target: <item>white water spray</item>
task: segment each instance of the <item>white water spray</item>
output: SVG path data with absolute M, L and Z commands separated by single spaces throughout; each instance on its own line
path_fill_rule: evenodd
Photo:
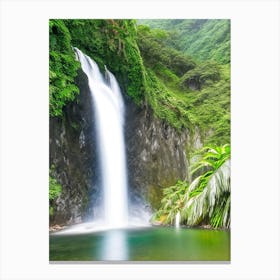
M 128 224 L 128 212 L 127 183 L 126 164 L 123 125 L 124 125 L 124 106 L 122 96 L 117 82 L 114 76 L 106 69 L 106 75 L 108 82 L 105 81 L 96 63 L 89 57 L 84 54 L 78 49 L 74 48 L 82 67 L 82 69 L 88 77 L 90 92 L 92 96 L 93 100 L 96 125 L 96 135 L 99 154 L 99 159 L 101 167 L 101 176 L 103 195 L 104 220 L 105 226 L 111 228 L 126 227 Z
M 180 228 L 180 212 L 178 211 L 175 218 L 175 226 L 176 228 Z

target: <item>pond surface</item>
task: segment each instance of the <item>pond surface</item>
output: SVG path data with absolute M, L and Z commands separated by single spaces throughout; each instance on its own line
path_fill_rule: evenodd
M 153 227 L 149 228 L 125 229 L 117 229 L 83 234 L 61 235 L 50 235 L 50 261 L 230 261 L 230 232 L 219 230 L 194 229 L 180 228 L 180 229 L 160 227 Z

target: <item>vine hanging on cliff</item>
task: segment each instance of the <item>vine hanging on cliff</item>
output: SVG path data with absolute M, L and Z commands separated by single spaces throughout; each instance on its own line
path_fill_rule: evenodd
M 63 20 L 50 20 L 49 25 L 49 46 L 50 50 L 49 55 L 49 98 L 50 114 L 51 116 L 62 117 L 63 115 L 63 109 L 66 104 L 70 101 L 74 100 L 79 91 L 78 87 L 75 85 L 74 80 L 77 74 L 77 69 L 80 67 L 78 62 L 75 59 L 75 57 L 71 47 L 71 37 L 68 29 L 64 24 Z

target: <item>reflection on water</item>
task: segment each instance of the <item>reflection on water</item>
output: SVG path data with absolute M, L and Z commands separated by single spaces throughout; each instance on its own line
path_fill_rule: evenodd
M 230 232 L 221 230 L 190 229 L 182 228 L 153 228 L 122 229 L 110 230 L 80 234 L 50 235 L 50 261 L 118 261 L 122 260 L 131 261 L 230 261 Z
M 101 252 L 101 260 L 115 261 L 118 260 L 128 260 L 128 247 L 126 243 L 126 232 L 123 230 L 111 230 L 113 231 L 109 231 L 105 232 L 104 237 L 102 240 L 102 248 L 103 248 Z

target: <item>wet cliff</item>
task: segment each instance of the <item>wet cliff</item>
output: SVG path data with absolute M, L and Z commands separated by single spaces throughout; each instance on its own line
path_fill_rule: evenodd
M 127 158 L 129 180 L 129 184 L 131 188 L 132 195 L 132 199 L 136 199 L 140 197 L 146 202 L 146 207 L 153 208 L 157 206 L 160 201 L 162 189 L 173 184 L 178 180 L 184 180 L 188 175 L 188 164 L 186 154 L 186 148 L 188 137 L 188 131 L 180 133 L 166 123 L 166 122 L 155 117 L 150 107 L 138 107 L 131 103 L 128 103 L 126 109 L 126 136 Z
M 80 94 L 75 102 L 70 103 L 65 109 L 65 115 L 64 119 L 56 118 L 50 118 L 50 167 L 54 167 L 53 175 L 63 187 L 63 191 L 55 202 L 55 215 L 50 219 L 51 224 L 72 224 L 81 222 L 94 217 L 94 209 L 99 203 L 102 193 L 99 182 L 98 171 L 98 152 L 96 148 L 94 126 L 94 115 L 92 101 L 89 92 L 87 77 L 80 70 L 76 83 L 80 90 Z M 175 184 L 177 180 L 182 180 L 188 177 L 189 168 L 188 157 L 188 148 L 201 145 L 199 135 L 191 138 L 188 130 L 179 132 L 164 121 L 156 117 L 149 106 L 137 106 L 124 94 L 126 100 L 125 129 L 126 152 L 128 172 L 129 197 L 132 211 L 138 211 L 132 206 L 142 207 L 146 212 L 155 209 L 159 204 L 163 188 Z
M 98 190 L 96 187 L 98 179 L 98 165 L 96 164 L 97 156 L 94 133 L 94 121 L 92 107 L 92 101 L 89 94 L 88 83 L 87 78 L 80 69 L 76 82 L 80 90 L 80 94 L 76 100 L 68 104 L 64 109 L 64 118 L 51 117 L 49 124 L 50 131 L 49 136 L 49 143 L 50 169 L 53 177 L 57 179 L 58 183 L 62 185 L 62 192 L 58 198 L 54 201 L 54 214 L 50 219 L 50 224 L 71 224 L 80 222 L 86 220 L 92 210 L 92 204 L 97 203 L 98 197 Z

